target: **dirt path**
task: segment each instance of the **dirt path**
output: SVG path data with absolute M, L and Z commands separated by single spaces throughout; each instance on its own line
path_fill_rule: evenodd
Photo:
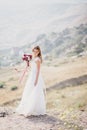
M 55 112 L 51 112 L 47 111 L 47 114 L 42 116 L 43 115 L 37 116 L 30 116 L 26 118 L 26 117 L 19 115 L 18 114 L 14 112 L 14 109 L 6 107 L 4 108 L 5 107 L 0 107 L 0 130 L 83 130 L 83 128 L 82 127 L 78 127 L 78 126 L 77 124 L 74 128 L 69 126 L 74 124 L 67 124 L 67 122 L 64 122 L 64 121 L 57 118 L 55 117 L 60 113 L 53 111 Z
M 56 129 L 60 128 L 60 124 L 62 127 L 63 123 L 61 120 L 59 120 L 54 116 L 50 113 L 48 111 L 48 114 L 41 116 L 43 115 L 37 116 L 31 116 L 27 118 L 23 116 L 16 114 L 18 113 L 13 113 L 15 112 L 11 109 L 7 108 L 3 109 L 5 108 L 3 107 L 0 112 L 2 112 L 2 115 L 0 115 L 5 117 L 0 117 L 0 130 L 35 130 L 33 129 L 38 130 L 58 130 Z

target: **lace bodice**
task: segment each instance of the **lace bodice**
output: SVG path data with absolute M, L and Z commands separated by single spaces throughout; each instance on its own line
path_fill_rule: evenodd
M 42 60 L 38 57 L 34 58 L 35 61 L 39 60 L 40 61 Z
M 37 60 L 41 61 L 42 60 L 38 57 L 37 57 L 33 59 L 32 60 L 30 64 L 31 68 L 31 72 L 35 73 L 37 69 L 37 67 L 35 61 L 37 61 Z

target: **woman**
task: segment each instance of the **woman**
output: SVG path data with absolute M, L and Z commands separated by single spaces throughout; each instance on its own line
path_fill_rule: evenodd
M 41 66 L 42 60 L 41 50 L 39 46 L 37 46 L 33 48 L 32 51 L 32 56 L 33 56 L 30 66 L 31 64 L 31 70 L 27 81 L 23 92 L 22 98 L 20 102 L 20 103 L 16 109 L 16 112 L 25 116 L 26 117 L 30 116 L 31 115 L 42 115 L 46 114 L 46 105 L 44 92 L 45 84 L 41 74 L 41 68 L 40 70 Z

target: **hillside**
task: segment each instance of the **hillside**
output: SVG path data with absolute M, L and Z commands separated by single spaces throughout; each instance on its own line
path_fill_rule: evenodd
M 44 33 L 39 35 L 38 36 L 35 41 L 30 44 L 27 44 L 23 46 L 19 47 L 14 47 L 9 49 L 3 50 L 0 51 L 0 66 L 4 66 L 15 65 L 20 63 L 23 62 L 21 56 L 22 58 L 23 53 L 31 53 L 31 48 L 36 45 L 38 45 L 40 46 L 42 51 L 43 57 L 44 58 L 49 61 L 51 58 L 51 60 L 55 58 L 60 58 L 77 57 L 87 55 L 87 24 L 81 24 L 81 25 L 73 27 L 74 28 L 67 28 L 62 31 L 59 33 L 54 32 L 47 34 Z M 7 58 L 7 63 L 6 61 Z
M 37 44 L 41 46 L 42 49 L 44 54 L 55 58 L 64 57 L 73 56 L 77 56 L 81 53 L 85 54 L 86 52 L 87 54 L 87 24 L 81 24 L 81 25 L 73 27 L 74 28 L 67 28 L 59 33 L 54 32 L 47 34 L 49 35 L 44 34 L 40 35 L 33 44 Z
M 24 7 L 26 5 L 26 9 L 21 7 L 23 6 L 22 5 L 18 6 L 15 4 L 15 8 L 9 8 L 10 4 L 9 3 L 6 7 L 7 12 L 8 16 L 8 20 L 5 16 L 7 14 L 3 14 L 3 18 L 0 21 L 1 30 L 0 31 L 0 67 L 7 66 L 11 65 L 10 66 L 18 64 L 22 62 L 21 58 L 24 52 L 25 53 L 31 53 L 31 48 L 36 45 L 40 45 L 41 49 L 42 49 L 43 57 L 44 58 L 48 60 L 55 58 L 72 57 L 76 57 L 80 56 L 87 55 L 87 14 L 86 16 L 87 8 L 87 4 L 79 4 L 71 3 L 73 4 L 67 3 L 59 3 L 57 4 L 35 4 L 31 7 L 27 5 L 25 3 Z M 12 14 L 9 13 L 9 11 L 12 11 Z M 0 9 L 3 10 L 1 7 Z M 13 3 L 12 6 L 13 7 Z
M 16 130 L 14 129 L 21 130 L 19 129 L 24 130 L 24 129 L 31 130 L 35 129 L 38 130 L 46 130 L 44 129 L 53 130 L 81 130 L 86 130 L 87 128 L 87 56 L 83 56 L 85 57 L 74 58 L 76 59 L 71 58 L 63 61 L 63 60 L 59 61 L 58 59 L 49 62 L 49 64 L 45 65 L 43 63 L 42 70 L 42 74 L 43 74 L 47 89 L 46 97 L 47 105 L 47 114 L 43 116 L 31 116 L 27 118 L 20 116 L 15 113 L 15 109 L 19 102 L 20 101 L 26 79 L 21 85 L 18 84 L 18 80 L 21 73 L 17 73 L 14 69 L 15 68 L 13 67 L 0 68 L 0 86 L 2 85 L 4 86 L 0 88 L 0 130 Z M 20 69 L 24 69 L 24 66 L 18 65 L 16 66 L 20 71 Z M 26 74 L 26 78 L 27 79 L 28 74 L 27 76 Z
M 87 129 L 87 56 L 83 57 L 80 57 L 75 59 L 71 59 L 71 58 L 65 61 L 56 61 L 45 66 L 44 64 L 42 67 L 42 74 L 43 74 L 46 85 L 46 92 L 47 114 L 43 116 L 33 116 L 26 118 L 22 116 L 17 115 L 17 113 L 15 113 L 15 109 L 19 102 L 21 98 L 25 83 L 26 80 L 28 75 L 26 75 L 26 78 L 21 86 L 18 84 L 18 80 L 21 73 L 19 73 L 15 72 L 14 68 L 10 67 L 0 69 L 0 87 L 2 82 L 3 87 L 0 88 L 0 130 L 16 130 L 14 129 L 21 130 L 19 129 L 24 130 L 24 128 L 28 130 L 36 129 L 37 130 L 46 130 L 44 129 L 53 130 L 79 130 L 83 130 Z M 24 66 L 19 65 L 21 66 L 16 66 L 19 70 L 24 68 Z

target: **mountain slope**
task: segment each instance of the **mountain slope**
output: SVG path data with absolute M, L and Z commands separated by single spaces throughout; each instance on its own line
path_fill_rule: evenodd
M 12 5 L 8 4 L 0 7 L 0 16 L 1 14 L 0 21 L 0 48 L 7 48 L 15 46 L 21 46 L 34 41 L 37 37 L 39 35 L 43 33 L 59 32 L 65 29 L 66 28 L 81 25 L 79 24 L 86 23 L 87 21 L 87 14 L 86 16 L 87 8 L 87 4 L 71 4 L 67 3 L 63 4 L 38 4 L 40 5 L 34 4 L 31 6 L 28 4 L 21 5 L 24 3 L 22 3 L 17 5 L 13 4 Z
M 37 38 L 36 42 L 35 42 L 32 44 L 39 45 L 41 47 L 44 54 L 47 55 L 57 58 L 58 57 L 64 56 L 63 57 L 69 56 L 73 56 L 73 55 L 77 56 L 81 53 L 83 52 L 83 53 L 87 51 L 87 24 L 82 24 L 76 27 L 70 28 L 68 28 L 65 29 L 59 33 L 54 32 L 50 33 L 49 34 L 49 35 L 44 34 L 42 38 L 41 36 L 40 40 L 39 38 L 41 35 Z

